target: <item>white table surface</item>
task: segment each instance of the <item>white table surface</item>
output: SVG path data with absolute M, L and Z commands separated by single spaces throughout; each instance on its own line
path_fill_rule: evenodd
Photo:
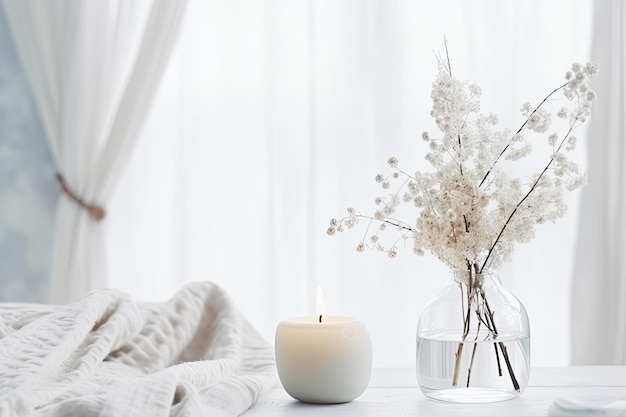
M 314 416 L 318 417 L 349 416 L 360 417 L 377 416 L 392 416 L 396 417 L 413 416 L 546 416 L 550 405 L 557 399 L 564 397 L 572 397 L 580 399 L 599 400 L 608 402 L 619 399 L 626 399 L 626 366 L 586 366 L 580 367 L 545 368 L 532 368 L 528 388 L 521 396 L 515 399 L 501 402 L 484 404 L 448 404 L 426 398 L 417 386 L 414 369 L 374 369 L 367 389 L 360 397 L 350 403 L 331 405 L 320 405 L 303 403 L 291 398 L 279 384 L 273 388 L 258 400 L 243 416 L 247 417 Z

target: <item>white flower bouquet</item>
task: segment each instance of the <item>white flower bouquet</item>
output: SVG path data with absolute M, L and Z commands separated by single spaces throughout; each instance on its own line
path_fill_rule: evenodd
M 585 183 L 586 176 L 570 157 L 576 145 L 576 137 L 571 133 L 588 119 L 595 96 L 589 80 L 598 71 L 594 63 L 574 64 L 565 75 L 565 80 L 534 106 L 527 102 L 521 106 L 522 120 L 520 126 L 514 130 L 499 127 L 496 115 L 479 113 L 481 90 L 478 86 L 461 81 L 453 76 L 448 53 L 444 59 L 439 59 L 439 73 L 432 86 L 432 116 L 440 132 L 436 135 L 424 131 L 421 138 L 430 145 L 424 159 L 432 169 L 412 171 L 402 167 L 398 158 L 389 157 L 390 174 L 377 174 L 375 179 L 386 193 L 375 199 L 376 208 L 370 216 L 350 207 L 346 217 L 332 219 L 326 233 L 331 235 L 353 228 L 363 219 L 368 223 L 366 229 L 356 248 L 360 252 L 370 249 L 377 250 L 392 258 L 396 257 L 401 246 L 412 246 L 414 254 L 421 255 L 429 251 L 451 269 L 464 294 L 464 321 L 463 342 L 470 332 L 470 315 L 475 315 L 478 323 L 497 344 L 497 326 L 478 278 L 488 270 L 497 268 L 509 259 L 516 243 L 529 241 L 534 235 L 536 225 L 562 218 L 567 208 L 563 198 L 564 192 L 576 189 Z M 538 149 L 546 154 L 545 161 L 537 171 L 511 175 L 511 166 Z M 402 218 L 396 214 L 401 205 L 414 209 L 414 217 Z M 455 385 L 462 348 L 461 342 L 456 354 Z M 515 377 L 509 366 L 509 372 L 515 388 L 519 391 Z M 500 343 L 502 354 L 508 366 L 507 352 Z
M 399 241 L 412 241 L 413 252 L 419 256 L 429 251 L 462 277 L 470 270 L 481 272 L 489 268 L 496 268 L 509 259 L 516 242 L 527 242 L 533 237 L 536 225 L 563 217 L 567 208 L 563 200 L 564 190 L 574 190 L 585 183 L 586 177 L 568 155 L 576 146 L 576 138 L 571 132 L 587 120 L 595 95 L 589 80 L 597 71 L 595 64 L 574 64 L 566 74 L 566 81 L 550 93 L 536 106 L 526 103 L 521 108 L 524 119 L 517 131 L 498 129 L 498 116 L 479 114 L 481 90 L 478 86 L 454 79 L 449 61 L 439 63 L 439 73 L 432 87 L 432 116 L 441 132 L 436 138 L 426 131 L 421 136 L 431 147 L 425 158 L 433 170 L 412 172 L 400 167 L 399 158 L 389 157 L 388 163 L 392 171 L 389 175 L 377 174 L 374 180 L 390 193 L 375 198 L 378 209 L 370 216 L 348 207 L 348 215 L 341 219 L 332 218 L 326 233 L 330 235 L 355 227 L 362 218 L 368 221 L 367 230 L 356 251 L 363 252 L 367 248 L 377 249 L 392 258 L 398 254 Z M 505 171 L 504 162 L 520 160 L 531 153 L 534 144 L 543 147 L 547 154 L 545 164 L 540 171 L 522 176 L 512 176 Z M 558 93 L 566 102 L 556 112 L 557 117 L 566 121 L 564 132 L 550 131 L 553 115 L 546 107 L 547 103 L 556 103 Z M 395 217 L 396 209 L 400 204 L 408 204 L 415 208 L 415 218 L 401 219 Z M 390 226 L 401 233 L 388 247 L 383 243 L 382 234 Z M 536 142 L 527 137 L 528 133 L 546 134 L 547 140 Z

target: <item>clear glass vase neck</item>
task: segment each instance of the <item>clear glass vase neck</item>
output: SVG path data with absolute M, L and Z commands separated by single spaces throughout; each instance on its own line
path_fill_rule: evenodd
M 457 270 L 453 271 L 452 275 L 455 282 L 465 285 L 471 288 L 474 287 L 479 287 L 483 286 L 486 280 L 492 281 L 497 285 L 501 285 L 501 283 L 498 275 L 495 271 L 489 270 L 478 272 L 473 269 L 466 269 L 468 270 L 461 271 Z

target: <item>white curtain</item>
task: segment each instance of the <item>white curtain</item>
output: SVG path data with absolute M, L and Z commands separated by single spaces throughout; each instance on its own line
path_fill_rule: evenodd
M 186 2 L 182 0 L 125 1 L 121 0 L 93 1 L 67 0 L 3 0 L 9 25 L 24 69 L 30 81 L 56 168 L 76 195 L 87 203 L 102 206 L 106 212 L 112 194 L 127 164 L 162 76 L 179 28 Z M 64 196 L 58 202 L 51 282 L 51 302 L 64 302 L 76 299 L 89 290 L 107 285 L 108 261 L 104 236 L 110 223 L 106 217 L 102 222 L 92 218 L 87 211 Z
M 482 111 L 497 113 L 505 126 L 516 127 L 520 122 L 519 108 L 524 101 L 538 102 L 561 81 L 572 62 L 589 60 L 590 0 L 504 2 L 498 1 L 314 1 L 190 0 L 181 36 L 130 169 L 113 202 L 115 220 L 108 245 L 114 253 L 111 284 L 147 300 L 165 299 L 186 281 L 210 279 L 225 287 L 258 329 L 272 341 L 277 322 L 291 316 L 314 314 L 316 285 L 320 284 L 325 294 L 328 313 L 362 317 L 373 338 L 375 366 L 413 366 L 415 359 L 415 326 L 420 309 L 445 284 L 447 271 L 435 259 L 415 257 L 408 248 L 393 260 L 374 252 L 357 253 L 355 249 L 364 229 L 330 237 L 325 234 L 330 218 L 342 215 L 349 206 L 372 211 L 374 198 L 382 192 L 373 177 L 386 168 L 386 159 L 393 154 L 411 171 L 424 166 L 421 131 L 432 130 L 430 88 L 438 69 L 434 53 L 443 52 L 443 37 L 447 35 L 454 73 L 483 87 Z M 569 311 L 579 193 L 568 196 L 570 211 L 559 223 L 542 225 L 532 243 L 518 247 L 515 258 L 500 274 L 505 284 L 526 304 L 532 323 L 533 365 L 565 365 L 569 359 Z M 584 130 L 577 133 L 584 142 Z
M 589 186 L 584 190 L 581 208 L 580 235 L 573 292 L 572 315 L 572 361 L 576 364 L 626 364 L 626 221 L 624 217 L 626 211 L 626 4 L 620 0 L 594 1 L 594 33 L 592 49 L 593 60 L 599 65 L 600 71 L 597 87 L 598 99 L 589 130 Z

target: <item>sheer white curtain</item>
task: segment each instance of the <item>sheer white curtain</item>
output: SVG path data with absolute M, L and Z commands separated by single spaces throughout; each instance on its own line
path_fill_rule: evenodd
M 31 84 L 56 168 L 76 195 L 86 202 L 102 205 L 106 211 L 111 194 L 127 163 L 164 70 L 183 15 L 185 0 L 124 1 L 118 0 L 96 1 L 54 0 L 44 2 L 33 0 L 3 0 L 7 17 L 23 67 Z M 107 260 L 104 234 L 110 222 L 92 219 L 88 212 L 63 196 L 58 202 L 51 283 L 51 302 L 66 302 L 82 296 L 87 290 L 107 285 Z
M 572 62 L 589 60 L 590 1 L 578 0 L 510 2 L 490 1 L 353 1 L 331 2 L 302 1 L 190 0 L 179 43 L 164 79 L 134 161 L 113 203 L 115 221 L 109 244 L 115 255 L 112 267 L 112 285 L 129 291 L 141 299 L 164 299 L 188 280 L 211 280 L 223 285 L 267 339 L 272 339 L 277 322 L 290 316 L 313 314 L 316 285 L 324 289 L 328 313 L 359 316 L 367 323 L 374 343 L 374 361 L 376 366 L 412 366 L 415 359 L 415 326 L 420 309 L 445 284 L 447 270 L 431 258 L 417 258 L 407 249 L 394 261 L 375 253 L 358 254 L 355 249 L 363 230 L 330 237 L 325 232 L 330 218 L 342 215 L 348 205 L 370 211 L 380 190 L 374 180 L 392 154 L 412 170 L 424 164 L 421 131 L 432 130 L 430 88 L 438 68 L 434 53 L 443 51 L 443 35 L 447 35 L 455 74 L 483 87 L 483 111 L 498 113 L 503 125 L 514 127 L 520 124 L 519 108 L 524 101 L 538 102 L 561 80 Z M 565 365 L 569 359 L 569 302 L 579 194 L 571 194 L 567 217 L 558 223 L 544 225 L 532 243 L 519 247 L 515 259 L 501 273 L 502 280 L 527 305 L 532 323 L 534 365 Z
M 619 0 L 594 2 L 594 34 L 592 48 L 592 56 L 600 69 L 597 91 L 599 98 L 589 130 L 589 185 L 583 192 L 584 197 L 581 207 L 580 234 L 574 283 L 572 312 L 573 318 L 572 361 L 577 364 L 626 364 L 626 221 L 624 217 L 626 209 L 626 50 L 626 4 Z

